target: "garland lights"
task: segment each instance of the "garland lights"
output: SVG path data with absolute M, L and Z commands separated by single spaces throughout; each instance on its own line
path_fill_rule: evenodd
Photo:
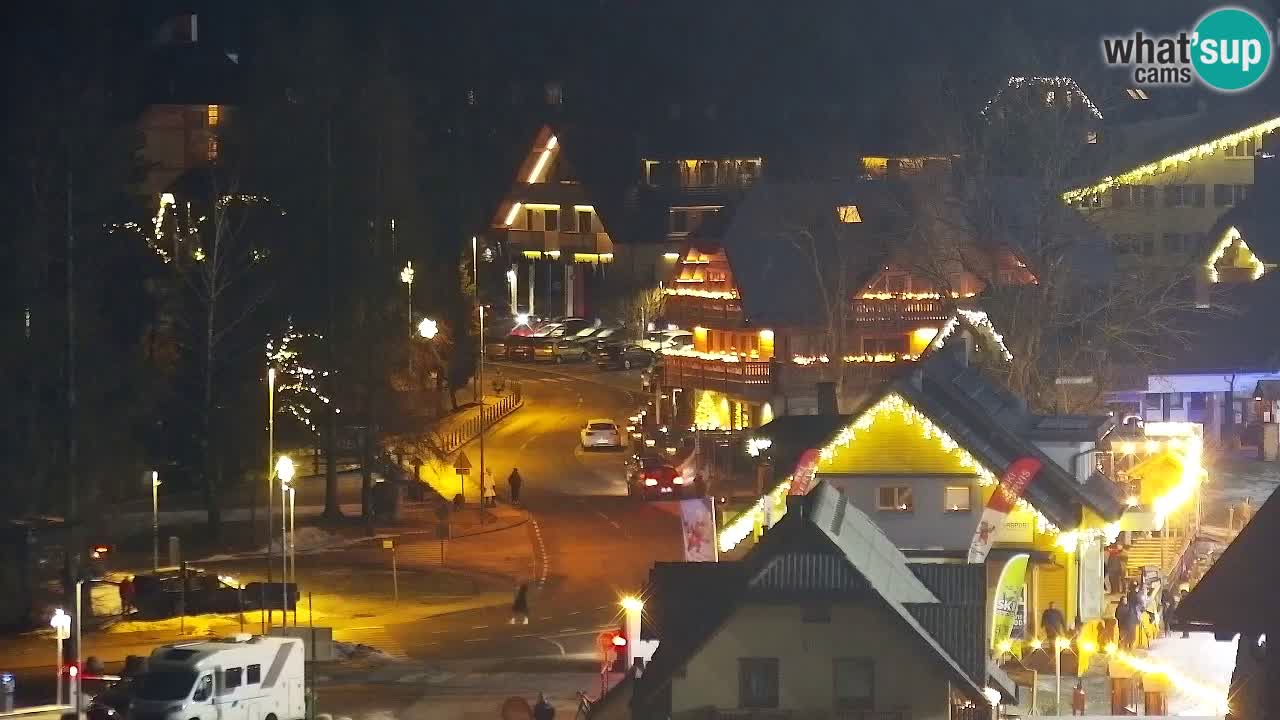
M 664 288 L 663 291 L 666 295 L 695 297 L 713 299 L 739 299 L 739 294 L 737 290 L 719 291 L 715 291 L 686 288 Z
M 957 309 L 957 315 L 952 317 L 946 322 L 932 342 L 939 348 L 943 346 L 944 342 L 958 328 L 958 321 L 961 317 L 972 326 L 987 335 L 992 342 L 998 347 L 1005 361 L 1013 361 L 1013 356 L 1004 341 L 1003 337 L 995 328 L 988 315 L 983 311 L 977 310 Z
M 1243 249 L 1249 253 L 1252 269 L 1251 280 L 1258 280 L 1264 273 L 1267 267 L 1256 256 L 1244 241 L 1240 233 L 1236 227 L 1232 226 L 1227 230 L 1209 255 L 1205 263 L 1210 282 L 1215 283 L 1219 282 L 1219 275 L 1216 264 L 1233 244 L 1238 241 Z
M 311 431 L 318 434 L 318 430 L 310 417 L 311 409 L 302 399 L 312 397 L 327 405 L 332 400 L 322 393 L 315 384 L 316 379 L 330 376 L 328 371 L 319 372 L 302 364 L 298 351 L 292 346 L 295 341 L 306 338 L 323 338 L 319 333 L 298 333 L 290 322 L 280 340 L 268 339 L 266 346 L 266 356 L 269 366 L 276 367 L 279 379 L 275 388 L 282 398 L 282 407 Z M 334 413 L 340 413 L 341 409 L 335 406 Z
M 1256 138 L 1280 128 L 1280 116 L 1196 146 L 1190 147 L 1156 161 L 1142 165 L 1115 176 L 1107 176 L 1097 183 L 1065 192 L 1061 197 L 1066 204 L 1076 203 L 1088 197 L 1101 194 L 1115 186 L 1134 183 L 1144 178 L 1177 168 L 1179 164 L 1210 156 L 1250 138 Z
M 846 363 L 878 363 L 908 361 L 918 360 L 920 356 L 907 353 L 883 353 L 865 354 L 847 355 L 841 359 Z M 816 356 L 807 356 L 797 355 L 792 357 L 792 363 L 802 366 L 814 364 L 825 364 L 830 362 L 829 356 L 825 354 Z
M 1019 89 L 1032 85 L 1047 86 L 1057 89 L 1064 89 L 1070 94 L 1074 94 L 1080 98 L 1093 116 L 1099 120 L 1103 119 L 1102 113 L 1071 77 L 1062 76 L 1048 77 L 1015 77 L 1008 78 L 1007 86 L 996 93 L 985 105 L 981 113 L 984 117 L 990 109 L 1008 88 Z

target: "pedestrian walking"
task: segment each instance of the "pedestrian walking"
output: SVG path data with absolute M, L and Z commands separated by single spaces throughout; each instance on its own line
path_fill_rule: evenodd
M 1106 561 L 1106 567 L 1107 589 L 1109 593 L 1118 594 L 1123 591 L 1124 561 L 1121 548 L 1114 544 L 1108 550 Z
M 1115 611 L 1115 617 L 1120 636 L 1119 646 L 1122 650 L 1131 651 L 1135 643 L 1138 620 L 1137 611 L 1130 605 L 1128 597 L 1122 597 Z
M 555 710 L 541 691 L 538 695 L 538 699 L 533 709 L 533 720 L 554 720 L 555 714 Z
M 1066 628 L 1065 617 L 1054 601 L 1050 601 L 1048 606 L 1042 614 L 1041 619 L 1041 626 L 1045 634 L 1049 641 L 1051 647 L 1055 644 L 1057 636 L 1066 635 Z
M 518 505 L 520 501 L 520 495 L 522 483 L 522 478 L 519 473 L 518 468 L 514 468 L 508 478 L 508 482 L 510 489 L 510 494 L 512 505 Z
M 513 600 L 511 624 L 528 624 L 529 620 L 528 599 L 528 587 L 527 583 L 522 583 L 518 588 Z
M 122 580 L 118 587 L 120 599 L 121 613 L 122 615 L 130 613 L 134 607 L 134 595 L 135 589 L 132 575 Z
M 491 469 L 486 468 L 482 479 L 482 506 L 487 507 L 496 507 L 497 501 L 497 496 L 495 483 Z

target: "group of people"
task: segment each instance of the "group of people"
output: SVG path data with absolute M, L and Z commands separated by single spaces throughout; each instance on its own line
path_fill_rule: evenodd
M 482 477 L 482 507 L 497 507 L 497 492 L 492 470 L 486 467 Z M 523 480 L 517 468 L 513 468 L 507 480 L 510 492 L 509 497 L 512 505 L 520 505 L 520 493 Z
M 1115 612 L 1118 634 L 1118 645 L 1121 650 L 1131 651 L 1138 642 L 1138 632 L 1143 623 L 1143 616 L 1147 611 L 1147 597 L 1141 585 L 1135 582 L 1130 584 L 1128 589 L 1121 596 Z

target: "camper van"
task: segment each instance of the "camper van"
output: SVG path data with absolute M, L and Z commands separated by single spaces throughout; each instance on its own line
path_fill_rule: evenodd
M 304 650 L 300 639 L 241 635 L 229 639 L 167 645 L 155 649 L 148 660 L 146 670 L 138 679 L 129 715 L 132 720 L 298 720 L 305 717 Z

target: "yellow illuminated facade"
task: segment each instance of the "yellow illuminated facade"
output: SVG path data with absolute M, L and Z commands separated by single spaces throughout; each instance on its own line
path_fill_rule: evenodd
M 1085 186 L 1075 188 L 1062 194 L 1062 201 L 1078 209 L 1104 232 L 1118 256 L 1179 262 L 1213 247 L 1213 240 L 1207 237 L 1222 214 L 1251 195 L 1255 181 L 1255 154 L 1262 146 L 1264 137 L 1280 127 L 1280 116 L 1178 151 Z M 1154 127 L 1140 125 L 1124 129 L 1125 136 L 1117 141 L 1137 144 L 1145 141 L 1144 131 Z

